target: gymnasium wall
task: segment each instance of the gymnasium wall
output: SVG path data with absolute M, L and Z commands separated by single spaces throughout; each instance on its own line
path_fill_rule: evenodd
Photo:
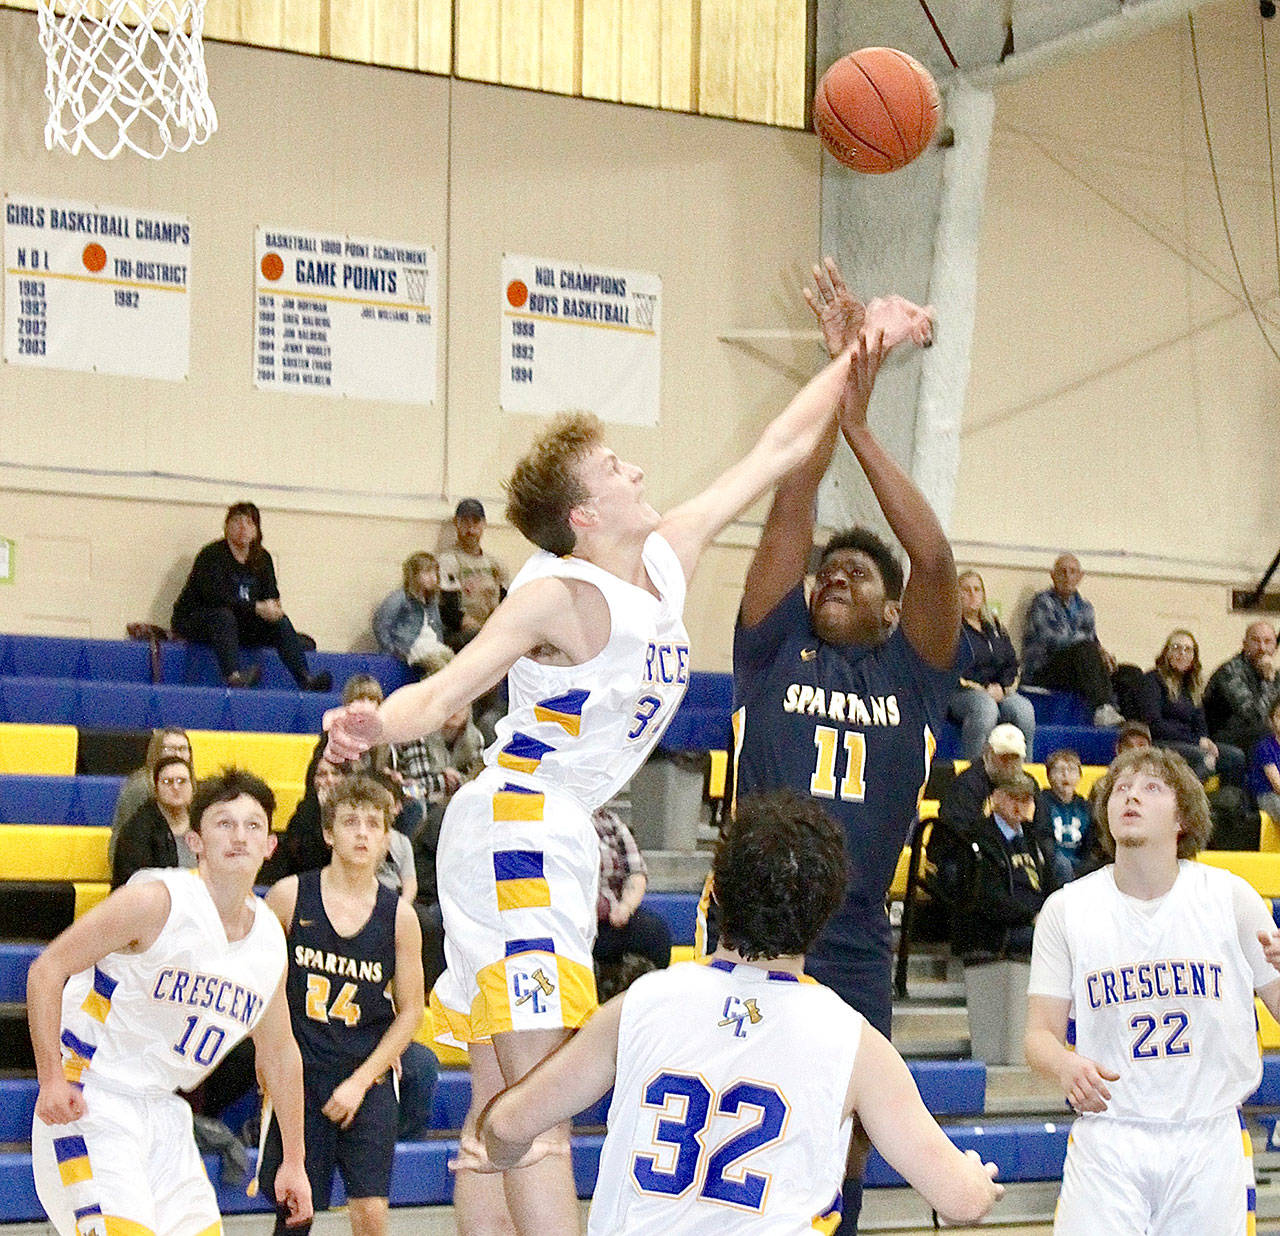
M 437 523 L 461 494 L 477 493 L 499 512 L 498 480 L 536 426 L 496 411 L 498 339 L 493 304 L 502 250 L 657 270 L 664 277 L 663 425 L 615 432 L 618 450 L 643 464 L 659 508 L 709 480 L 816 364 L 812 343 L 774 340 L 745 347 L 718 341 L 733 330 L 808 326 L 795 290 L 818 236 L 818 152 L 813 136 L 226 46 L 208 55 L 223 126 L 210 147 L 151 166 L 48 155 L 41 144 L 43 72 L 30 15 L 0 10 L 0 189 L 184 210 L 194 221 L 192 379 L 183 385 L 0 367 L 0 534 L 18 541 L 16 583 L 0 587 L 0 628 L 112 636 L 134 617 L 163 621 L 193 551 L 218 533 L 222 504 L 245 495 L 260 501 L 290 612 L 328 648 L 359 643 L 372 605 L 395 581 L 403 554 L 435 543 Z M 953 530 L 959 561 L 983 566 L 992 598 L 1017 614 L 1061 547 L 1080 553 L 1104 640 L 1123 658 L 1148 664 L 1171 625 L 1192 625 L 1210 666 L 1237 648 L 1244 621 L 1227 612 L 1228 587 L 1254 579 L 1280 542 L 1275 506 L 1277 370 L 1237 297 L 1205 166 L 1183 26 L 1000 90 L 980 262 L 977 330 Z M 259 221 L 434 242 L 441 258 L 441 399 L 434 409 L 261 394 L 250 387 L 252 225 Z M 1276 305 L 1265 148 L 1259 149 L 1256 23 L 1237 4 L 1197 18 L 1225 190 L 1250 279 Z M 759 510 L 714 547 L 691 592 L 690 623 L 699 668 L 728 668 L 730 627 Z M 526 551 L 511 529 L 492 528 L 489 542 L 514 568 Z

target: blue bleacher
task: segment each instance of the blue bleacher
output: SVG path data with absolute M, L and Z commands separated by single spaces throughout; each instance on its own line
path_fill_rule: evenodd
M 659 742 L 658 749 L 669 753 L 700 752 L 727 748 L 729 743 L 733 693 L 732 674 L 717 672 L 695 671 L 690 674 L 689 686 L 679 708 Z
M 25 635 L 0 635 L 0 678 L 49 678 L 148 685 L 152 682 L 149 644 L 142 641 L 114 640 Z M 329 670 L 338 689 L 355 672 L 375 675 L 387 693 L 412 680 L 413 674 L 401 661 L 378 653 L 315 652 L 307 655 L 313 672 Z M 210 647 L 176 640 L 161 644 L 161 679 L 164 683 L 193 686 L 222 686 L 222 678 Z M 259 664 L 262 670 L 262 687 L 296 691 L 295 683 L 273 649 L 245 649 L 242 665 Z
M 115 776 L 87 776 L 0 775 L 0 824 L 83 824 L 99 826 L 109 826 L 124 777 Z
M 1074 749 L 1086 765 L 1109 765 L 1114 758 L 1118 731 L 1112 728 L 1102 728 L 1087 725 L 1051 725 L 1037 726 L 1034 740 L 1032 758 L 1040 763 L 1053 751 L 1064 747 Z
M 999 1168 L 999 1178 L 1002 1183 L 1057 1180 L 1061 1178 L 1071 1126 L 1071 1118 L 1058 1122 L 1017 1122 L 968 1126 L 948 1125 L 944 1131 L 961 1151 L 976 1150 L 984 1161 L 995 1162 Z M 905 1185 L 904 1179 L 873 1149 L 869 1158 L 864 1182 L 867 1187 L 888 1187 Z
M 1 942 L 0 947 L 0 1003 L 25 1003 L 26 981 L 29 967 L 42 950 L 45 945 L 32 943 Z

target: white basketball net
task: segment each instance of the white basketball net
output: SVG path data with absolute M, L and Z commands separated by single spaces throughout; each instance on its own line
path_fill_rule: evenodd
M 114 158 L 126 146 L 146 158 L 159 159 L 170 149 L 181 151 L 208 140 L 218 123 L 209 95 L 201 40 L 205 0 L 39 0 L 39 39 L 47 61 L 46 95 L 51 107 L 45 131 L 45 147 L 61 146 L 74 155 L 83 147 L 102 159 Z

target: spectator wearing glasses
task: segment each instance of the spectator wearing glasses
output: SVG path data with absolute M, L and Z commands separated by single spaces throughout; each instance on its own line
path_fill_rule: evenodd
M 111 887 L 119 888 L 137 871 L 145 868 L 196 867 L 197 859 L 184 840 L 190 829 L 190 809 L 194 792 L 194 777 L 189 760 L 177 755 L 168 755 L 157 760 L 153 773 L 154 798 L 144 803 L 129 820 L 119 834 L 112 866 Z

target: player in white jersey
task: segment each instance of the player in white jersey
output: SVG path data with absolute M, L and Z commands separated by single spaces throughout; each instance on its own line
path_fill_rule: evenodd
M 644 498 L 643 470 L 623 462 L 605 444 L 597 417 L 576 413 L 557 419 L 518 465 L 508 484 L 508 518 L 544 552 L 534 556 L 477 636 L 440 673 L 396 692 L 376 708 L 356 703 L 326 715 L 331 759 L 350 759 L 377 743 L 405 741 L 439 728 L 446 718 L 508 675 L 511 708 L 481 779 L 455 796 L 446 814 L 436 860 L 449 968 L 432 993 L 432 1010 L 450 1038 L 469 1042 L 473 1085 L 467 1128 L 490 1097 L 538 1063 L 587 1018 L 596 1003 L 589 953 L 594 934 L 598 852 L 590 814 L 630 777 L 665 730 L 688 682 L 689 656 L 681 615 L 686 583 L 710 539 L 816 448 L 843 402 L 866 405 L 884 347 L 884 328 L 870 319 L 858 339 L 803 389 L 768 427 L 750 452 L 702 493 L 662 518 Z M 468 1234 L 513 1223 L 524 1236 L 578 1232 L 576 1196 L 568 1163 L 557 1156 L 499 1181 L 464 1171 L 454 1189 L 460 1230 Z
M 197 870 L 144 870 L 58 936 L 31 966 L 26 994 L 39 1086 L 32 1133 L 33 1173 L 41 1202 L 60 1236 L 199 1236 L 222 1231 L 216 1198 L 194 1141 L 190 1107 L 173 1091 L 195 1087 L 246 1033 L 254 1039 L 257 1066 L 284 1130 L 285 1161 L 276 1180 L 276 1200 L 291 1226 L 311 1219 L 311 1194 L 304 1166 L 302 1064 L 291 1030 L 284 985 L 285 939 L 276 918 L 253 894 L 254 879 L 276 843 L 269 826 L 275 798 L 261 779 L 234 769 L 201 784 L 192 807 L 188 843 L 198 856 Z
M 588 1230 L 594 1236 L 636 1234 L 834 1232 L 841 1220 L 841 1184 L 855 1111 L 883 1154 L 941 1213 L 957 1221 L 976 1222 L 1002 1194 L 992 1166 L 956 1149 L 927 1112 L 906 1066 L 890 1043 L 833 992 L 803 974 L 803 953 L 845 894 L 847 863 L 842 831 L 815 801 L 784 791 L 744 798 L 713 859 L 713 888 L 721 915 L 719 946 L 709 959 L 644 976 L 599 1010 L 575 1038 L 489 1106 L 480 1119 L 478 1137 L 464 1137 L 461 1162 L 483 1170 L 512 1165 L 554 1151 L 542 1132 L 614 1089 Z
M 1246 882 L 1233 874 L 1190 861 L 1209 839 L 1211 822 L 1203 787 L 1182 758 L 1169 750 L 1141 749 L 1119 755 L 1094 792 L 1099 839 L 1116 862 L 1063 888 L 1048 899 L 1035 927 L 1025 1051 L 1031 1067 L 1059 1083 L 1076 1112 L 1054 1230 L 1064 1236 L 1233 1236 L 1254 1232 L 1251 1145 L 1239 1108 L 1261 1078 L 1253 996 L 1280 1017 L 1280 977 L 1266 953 L 1280 954 L 1280 939 L 1264 902 Z M 1068 1022 L 1075 1021 L 1075 1050 L 1067 1046 Z

